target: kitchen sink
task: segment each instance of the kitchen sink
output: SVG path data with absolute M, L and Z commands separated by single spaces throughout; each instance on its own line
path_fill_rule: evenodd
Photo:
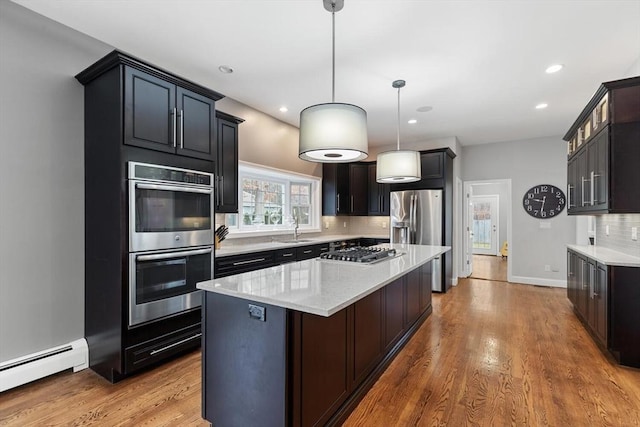
M 299 239 L 295 240 L 286 240 L 280 242 L 282 243 L 305 243 L 312 242 L 312 240 L 302 239 Z

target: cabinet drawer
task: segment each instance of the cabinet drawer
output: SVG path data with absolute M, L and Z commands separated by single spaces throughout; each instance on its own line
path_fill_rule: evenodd
M 218 278 L 255 270 L 272 266 L 274 265 L 274 251 L 265 251 L 263 252 L 259 252 L 219 258 L 215 260 L 215 267 L 214 276 Z
M 294 248 L 289 248 L 277 250 L 274 255 L 276 264 L 280 264 L 297 261 L 297 248 L 293 247 Z
M 187 350 L 199 347 L 201 343 L 201 323 L 196 324 L 145 342 L 125 349 L 125 358 L 126 372 L 129 373 L 167 358 Z
M 317 257 L 320 255 L 320 245 L 315 245 L 313 246 L 307 246 L 295 248 L 297 249 L 297 260 L 300 261 Z

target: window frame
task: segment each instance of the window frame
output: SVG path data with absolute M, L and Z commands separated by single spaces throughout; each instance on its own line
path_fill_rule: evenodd
M 283 224 L 277 225 L 244 225 L 242 220 L 243 180 L 247 178 L 281 183 L 285 184 L 284 205 L 286 211 L 291 212 L 292 205 L 291 200 L 291 184 L 310 183 L 310 224 L 299 224 L 298 230 L 300 233 L 321 232 L 321 204 L 322 178 L 279 169 L 243 161 L 239 161 L 238 170 L 238 213 L 232 214 L 225 214 L 225 223 L 229 229 L 229 234 L 226 238 L 254 237 L 274 235 L 289 234 L 293 232 L 293 225 L 283 213 Z M 229 215 L 236 215 L 236 225 L 229 225 Z

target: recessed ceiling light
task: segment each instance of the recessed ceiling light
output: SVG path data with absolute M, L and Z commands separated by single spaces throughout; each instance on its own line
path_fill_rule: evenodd
M 417 123 L 417 120 L 415 119 L 412 119 L 408 120 L 408 122 L 409 124 L 413 124 Z
M 230 74 L 234 72 L 233 68 L 227 65 L 222 65 L 218 67 L 219 71 L 226 74 Z
M 434 108 L 430 106 L 423 106 L 416 109 L 417 112 L 428 112 L 432 110 Z
M 285 106 L 283 106 L 279 108 L 279 111 L 284 113 L 287 112 L 288 112 L 288 108 Z
M 548 104 L 544 103 L 541 103 L 537 105 L 534 107 L 537 109 L 544 109 L 548 107 Z
M 550 66 L 546 69 L 546 73 L 550 73 L 549 74 L 558 72 L 559 71 L 563 68 L 563 65 L 561 64 L 555 64 Z

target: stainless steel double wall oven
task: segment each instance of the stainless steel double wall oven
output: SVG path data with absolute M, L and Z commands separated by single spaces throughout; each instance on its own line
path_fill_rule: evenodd
M 199 307 L 202 301 L 202 292 L 195 287 L 197 282 L 213 278 L 213 224 L 214 200 L 213 175 L 205 172 L 137 162 L 128 162 L 129 256 L 129 328 L 138 325 Z

